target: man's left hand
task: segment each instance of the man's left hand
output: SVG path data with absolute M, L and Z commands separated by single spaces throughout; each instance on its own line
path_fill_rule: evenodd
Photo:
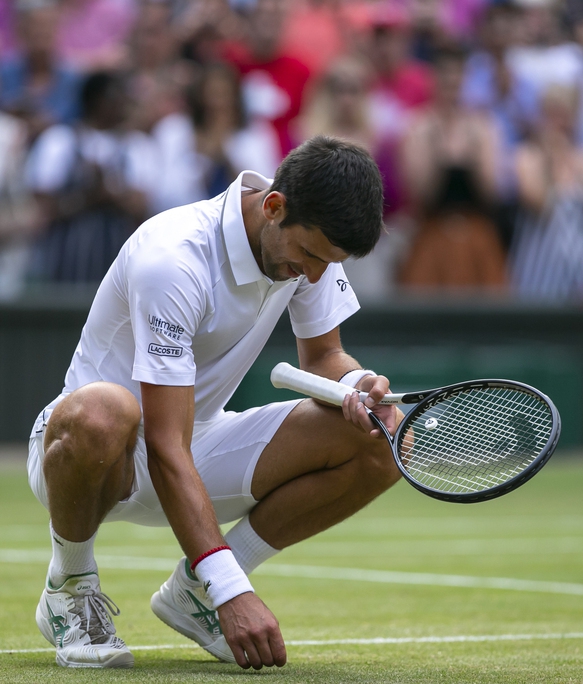
M 376 438 L 382 438 L 383 434 L 380 429 L 376 427 L 370 418 L 366 409 L 370 409 L 385 425 L 393 436 L 404 415 L 401 410 L 394 406 L 381 405 L 377 403 L 389 392 L 389 380 L 383 375 L 364 377 L 358 384 L 354 393 L 345 397 L 342 407 L 344 417 L 356 426 Z M 363 404 L 360 400 L 358 392 L 367 391 L 368 395 Z

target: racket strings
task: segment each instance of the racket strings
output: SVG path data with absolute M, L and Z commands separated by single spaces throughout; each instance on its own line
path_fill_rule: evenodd
M 537 396 L 516 388 L 503 388 L 488 387 L 467 389 L 418 412 L 414 410 L 408 430 L 404 432 L 397 447 L 398 455 L 411 477 L 424 486 L 444 492 L 461 493 L 482 491 L 502 484 L 519 474 L 534 461 L 546 445 L 553 428 L 553 418 L 549 406 Z

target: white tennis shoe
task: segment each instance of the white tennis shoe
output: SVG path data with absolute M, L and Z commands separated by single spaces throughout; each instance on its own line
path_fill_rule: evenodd
M 54 589 L 48 583 L 42 594 L 36 612 L 37 625 L 45 638 L 56 647 L 56 658 L 57 664 L 64 667 L 87 668 L 132 668 L 134 663 L 134 657 L 122 639 L 115 635 L 116 631 L 112 619 L 112 615 L 119 615 L 119 608 L 101 591 L 98 574 L 91 574 L 69 577 L 61 587 Z
M 187 559 L 183 557 L 171 576 L 151 598 L 151 607 L 156 616 L 170 627 L 197 643 L 204 649 L 222 661 L 232 663 L 236 662 L 235 658 L 222 633 L 217 613 L 212 607 L 209 598 L 200 582 L 190 579 L 186 573 Z

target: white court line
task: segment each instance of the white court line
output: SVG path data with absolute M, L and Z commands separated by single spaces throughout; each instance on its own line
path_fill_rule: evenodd
M 548 634 L 514 634 L 492 635 L 460 635 L 440 637 L 436 636 L 391 638 L 343 639 L 319 640 L 286 640 L 286 646 L 323 646 L 346 645 L 381 645 L 459 643 L 471 643 L 486 642 L 544 640 L 583 639 L 583 633 L 550 633 Z M 201 647 L 194 643 L 186 644 L 134 645 L 128 645 L 129 649 L 135 651 L 168 650 L 177 649 L 197 649 Z M 0 650 L 0 654 L 25 654 L 54 652 L 55 648 L 39 648 L 37 649 L 6 649 Z
M 296 565 L 283 565 L 268 563 L 257 568 L 254 573 L 269 576 L 301 577 L 305 578 L 346 580 L 360 582 L 460 587 L 494 589 L 577 595 L 583 596 L 583 584 L 489 577 L 450 575 L 427 573 L 416 573 L 360 569 L 356 568 Z
M 302 578 L 394 584 L 438 586 L 519 591 L 560 594 L 583 596 L 583 584 L 529 580 L 508 578 L 469 576 L 373 570 L 354 568 L 267 563 L 253 571 L 257 575 L 279 577 Z M 103 555 L 97 554 L 98 565 L 102 568 L 117 569 L 159 571 L 173 571 L 176 565 L 176 559 L 127 556 Z M 46 551 L 34 551 L 11 549 L 0 549 L 0 563 L 49 563 L 50 553 Z

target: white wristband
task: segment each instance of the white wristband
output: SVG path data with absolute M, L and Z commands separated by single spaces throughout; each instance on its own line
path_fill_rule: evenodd
M 225 549 L 212 554 L 202 560 L 196 565 L 195 574 L 205 589 L 215 610 L 217 608 L 231 599 L 243 593 L 255 591 L 247 577 L 236 561 L 232 551 Z
M 367 376 L 378 376 L 373 370 L 356 369 L 348 372 L 340 378 L 339 382 L 352 387 L 356 387 L 360 380 Z

